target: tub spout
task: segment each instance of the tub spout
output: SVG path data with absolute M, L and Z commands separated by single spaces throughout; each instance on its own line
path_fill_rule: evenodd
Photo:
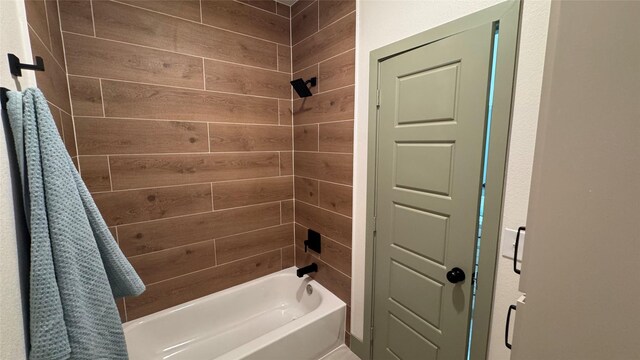
M 298 277 L 302 277 L 306 274 L 307 274 L 318 271 L 318 267 L 316 263 L 311 263 L 310 265 L 300 268 L 297 269 L 297 275 Z

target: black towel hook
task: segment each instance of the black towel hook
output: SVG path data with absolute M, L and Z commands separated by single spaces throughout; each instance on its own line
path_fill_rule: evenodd
M 11 74 L 15 76 L 22 76 L 22 69 L 28 70 L 41 71 L 45 70 L 43 58 L 39 56 L 35 56 L 36 64 L 34 65 L 30 64 L 26 64 L 20 63 L 20 59 L 16 55 L 9 53 L 8 56 L 9 65 Z

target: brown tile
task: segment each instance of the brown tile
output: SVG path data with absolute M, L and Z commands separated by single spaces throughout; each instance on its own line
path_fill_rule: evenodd
M 314 256 L 309 253 L 304 253 L 303 249 L 297 246 L 296 247 L 296 263 L 298 267 L 307 265 L 314 261 L 318 266 L 318 271 L 312 274 L 311 277 L 337 296 L 343 301 L 348 304 L 350 304 L 351 296 L 351 279 L 347 276 L 328 265 L 323 261 Z
M 293 70 L 296 71 L 303 69 L 313 64 L 332 57 L 351 49 L 355 48 L 355 13 L 350 15 L 323 29 L 319 32 L 293 46 L 292 52 Z
M 281 249 L 282 263 L 282 269 L 285 269 L 291 267 L 295 265 L 295 257 L 294 246 L 292 245 L 293 246 L 288 246 Z
M 72 107 L 73 107 L 74 116 L 103 116 L 103 109 L 100 83 L 100 79 L 72 76 L 68 76 Z
M 276 2 L 276 10 L 277 14 L 283 16 L 287 18 L 290 18 L 290 12 L 291 14 L 290 6 L 283 4 L 279 2 Z
M 136 6 L 174 16 L 200 22 L 201 17 L 200 10 L 200 0 L 120 0 L 121 2 Z
M 106 117 L 141 118 L 219 122 L 273 124 L 277 124 L 278 120 L 277 100 L 193 90 L 103 80 L 102 83 Z
M 276 6 L 279 4 L 272 0 L 237 0 L 243 3 L 248 4 L 255 7 L 271 12 L 276 12 Z
M 293 120 L 293 116 L 291 108 L 292 104 L 292 100 L 279 100 L 279 124 L 282 125 L 292 125 Z
M 65 146 L 70 156 L 74 157 L 78 155 L 76 147 L 76 141 L 74 129 L 74 122 L 72 116 L 68 114 L 61 110 L 61 121 L 63 129 Z
M 352 251 L 350 248 L 323 236 L 321 245 L 322 251 L 320 257 L 322 260 L 336 269 L 348 276 L 351 276 Z
M 222 290 L 280 270 L 281 266 L 281 258 L 280 249 L 272 252 L 200 271 L 147 286 L 146 290 L 140 297 L 128 298 L 126 302 L 128 318 L 130 320 Z
M 215 259 L 216 259 L 214 240 L 187 245 L 127 258 L 130 262 L 144 283 L 147 285 L 204 269 L 212 267 L 216 265 Z
M 124 298 L 119 298 L 121 299 L 115 299 L 116 305 L 117 306 L 121 321 L 123 323 L 127 321 L 126 319 L 125 302 L 124 304 L 125 300 Z
M 49 101 L 59 108 L 70 114 L 71 110 L 69 96 L 67 79 L 65 70 L 59 66 L 43 43 L 39 40 L 34 32 L 30 28 L 29 32 L 33 56 L 41 56 L 46 66 L 46 71 L 36 71 L 35 74 L 38 87 Z M 20 59 L 24 62 L 32 62 L 28 59 Z
M 350 322 L 351 324 L 351 307 L 348 303 L 346 309 L 346 329 L 347 333 L 351 331 Z M 345 340 L 346 342 L 346 337 Z
M 353 121 L 346 121 L 344 122 L 339 122 L 323 124 L 319 124 L 319 151 L 324 152 L 336 152 L 353 153 L 353 140 L 354 134 L 353 125 Z
M 39 37 L 48 50 L 51 48 L 50 43 L 50 37 L 45 0 L 25 0 L 24 3 L 26 12 L 27 22 L 35 33 Z M 30 40 L 33 44 L 33 39 Z
M 280 155 L 280 175 L 284 176 L 285 175 L 293 175 L 293 152 L 285 152 L 283 151 L 279 153 Z
M 292 177 L 279 177 L 272 178 L 223 182 L 213 184 L 213 203 L 216 210 L 222 209 L 290 199 L 293 198 L 293 181 Z
M 80 156 L 79 161 L 81 172 L 81 176 L 90 192 L 95 192 L 110 191 L 111 187 L 109 170 L 108 157 L 106 156 Z
M 297 79 L 301 78 L 306 81 L 307 81 L 314 77 L 318 78 L 318 66 L 319 65 L 315 64 L 307 68 L 296 72 L 292 76 L 293 79 Z M 317 79 L 316 86 L 307 85 L 312 94 L 317 94 L 320 87 Z M 297 92 L 293 91 L 293 99 L 300 99 Z
M 319 206 L 326 209 L 351 217 L 352 213 L 352 188 L 353 187 L 324 182 L 320 181 L 319 184 Z
M 292 17 L 298 14 L 299 13 L 314 2 L 314 0 L 297 0 L 291 7 L 291 15 Z
M 305 227 L 310 228 L 348 247 L 351 247 L 351 219 L 346 217 L 296 200 L 295 209 L 295 214 L 296 222 Z
M 274 227 L 218 239 L 215 240 L 218 263 L 223 264 L 229 262 L 282 248 L 293 244 L 293 224 L 287 224 Z
M 265 12 L 245 4 L 230 0 L 202 0 L 202 17 L 203 23 L 244 34 L 254 36 L 266 40 L 288 45 L 290 41 L 289 30 L 289 20 L 275 14 L 275 2 L 270 2 L 272 9 L 271 13 Z
M 317 180 L 296 176 L 294 181 L 295 187 L 295 199 L 298 201 L 303 201 L 311 204 L 318 205 L 318 182 Z
M 62 125 L 61 115 L 61 111 L 54 105 L 49 102 L 48 101 L 48 105 L 53 119 L 57 129 L 60 136 L 63 140 L 64 142 L 64 135 Z
M 306 177 L 334 182 L 349 185 L 352 183 L 352 165 L 353 159 L 351 154 L 312 153 L 306 152 L 295 153 L 295 172 L 296 176 Z
M 69 74 L 138 82 L 185 87 L 199 89 L 204 89 L 202 59 L 192 56 L 182 55 L 160 50 L 156 50 L 133 45 L 68 33 L 65 37 L 67 67 Z
M 349 332 L 345 331 L 345 345 L 348 347 L 350 347 L 351 343 L 351 334 Z
M 210 184 L 195 185 L 136 190 L 109 192 L 94 194 L 93 197 L 106 223 L 110 226 L 153 220 L 171 217 L 212 211 L 211 190 Z
M 116 227 L 110 227 L 108 228 L 110 232 L 114 239 L 115 240 L 117 241 L 117 232 Z
M 310 125 L 294 126 L 294 149 L 297 151 L 318 151 L 318 124 L 312 124 Z
M 110 157 L 110 166 L 114 190 L 208 182 L 278 176 L 278 152 L 262 152 L 258 153 L 207 154 L 157 155 L 119 155 Z
M 356 10 L 356 0 L 319 0 L 320 3 L 319 8 L 320 8 L 319 13 L 320 20 L 319 23 L 321 29 L 343 17 L 348 14 Z
M 207 90 L 226 92 L 241 94 L 290 99 L 291 93 L 289 81 L 290 75 L 285 73 L 249 67 L 210 60 L 205 60 L 206 86 Z
M 308 252 L 346 275 L 351 276 L 351 257 L 352 250 L 348 247 L 341 244 L 325 236 L 321 236 L 321 253 L 317 253 L 309 249 Z M 304 242 L 308 237 L 308 228 L 296 223 L 295 228 L 295 245 L 304 250 Z
M 62 39 L 62 35 L 60 27 L 59 14 L 58 9 L 57 0 L 46 0 L 45 3 L 46 5 L 47 15 L 51 45 L 50 49 L 54 57 L 61 66 L 65 66 L 65 58 L 63 44 Z
M 120 246 L 125 255 L 132 256 L 166 249 L 212 239 L 273 226 L 280 224 L 280 207 L 278 203 L 271 203 L 226 210 L 216 211 L 208 213 L 178 217 L 134 224 L 119 226 L 118 231 Z
M 292 45 L 296 44 L 315 33 L 318 31 L 318 2 L 316 1 L 296 15 L 291 19 Z
M 336 121 L 347 120 L 352 120 L 354 117 L 354 86 L 348 87 L 323 93 L 302 99 L 294 100 L 293 104 L 294 120 L 295 125 Z
M 209 124 L 209 130 L 211 145 L 211 152 L 248 151 L 267 151 L 288 150 L 292 150 L 291 137 L 291 128 L 287 126 L 242 125 L 216 124 Z
M 112 2 L 102 1 L 93 2 L 97 36 L 107 39 L 116 40 L 163 49 L 185 54 L 199 56 L 267 68 L 276 70 L 277 65 L 276 44 L 258 39 L 169 16 L 139 9 L 129 6 Z
M 324 61 L 319 64 L 319 82 L 321 85 L 321 90 L 323 92 L 350 85 L 355 84 L 355 50 L 352 50 L 325 61 Z
M 288 200 L 284 201 L 281 201 L 281 223 L 283 224 L 290 223 L 294 221 L 294 204 L 293 200 Z
M 207 124 L 181 121 L 169 121 L 135 120 L 128 119 L 76 117 L 76 129 L 78 149 L 81 155 L 122 154 L 167 153 L 196 152 L 208 152 L 209 148 L 208 141 Z
M 61 27 L 63 31 L 67 31 L 82 34 L 93 36 L 94 32 L 92 10 L 91 2 L 84 0 L 59 0 Z
M 278 70 L 281 71 L 289 73 L 291 72 L 291 47 L 289 46 L 282 45 L 278 45 Z

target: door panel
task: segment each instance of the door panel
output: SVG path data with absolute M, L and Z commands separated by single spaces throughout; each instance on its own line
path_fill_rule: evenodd
M 482 179 L 482 170 L 493 31 L 493 24 L 486 25 L 445 38 L 381 62 L 379 75 L 380 105 L 378 116 L 378 156 L 376 202 L 376 226 L 373 354 L 375 359 L 464 359 L 466 354 L 475 248 L 477 240 L 478 213 Z M 455 285 L 446 281 L 446 271 L 458 266 L 466 272 L 466 280 Z

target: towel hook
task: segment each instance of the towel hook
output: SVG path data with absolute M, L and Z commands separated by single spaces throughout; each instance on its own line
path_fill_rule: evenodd
M 9 53 L 8 56 L 9 65 L 11 74 L 15 76 L 22 76 L 22 69 L 28 70 L 41 71 L 45 70 L 43 58 L 39 56 L 35 56 L 36 64 L 32 65 L 33 64 L 28 64 L 20 63 L 20 59 L 16 55 Z

